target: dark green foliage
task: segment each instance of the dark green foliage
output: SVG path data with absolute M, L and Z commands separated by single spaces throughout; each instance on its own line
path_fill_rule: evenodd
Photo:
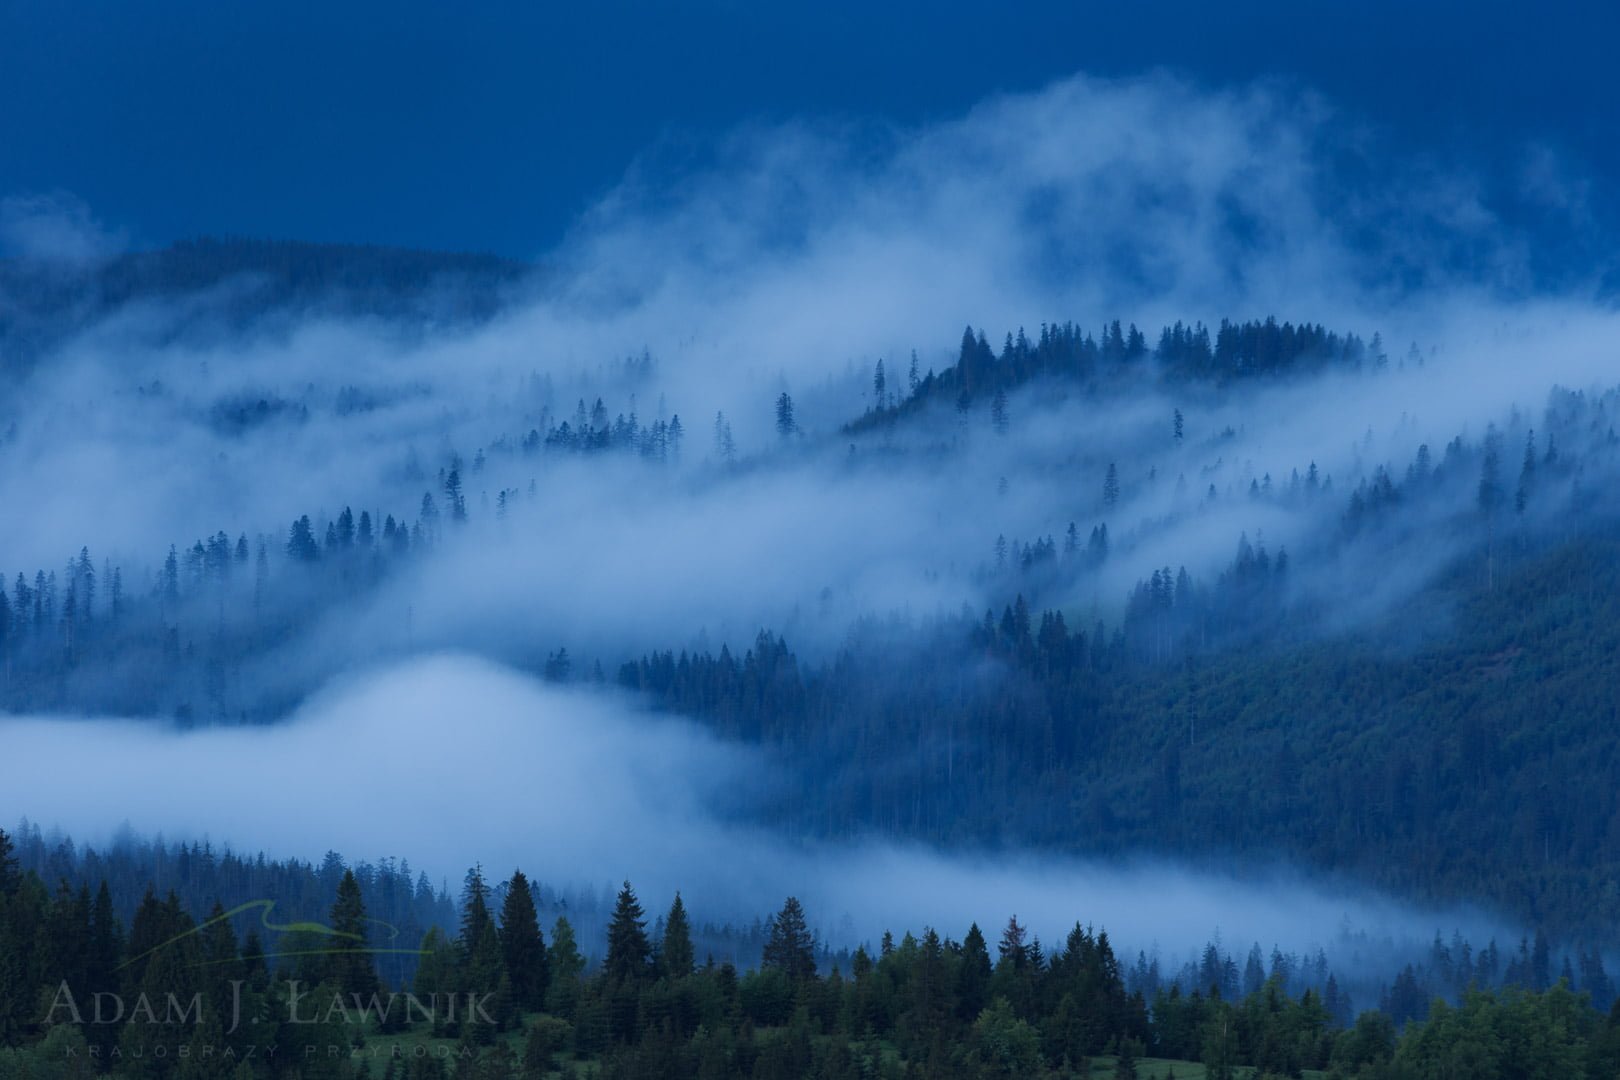
M 499 934 L 506 971 L 511 983 L 513 1003 L 524 1011 L 538 1011 L 543 1007 L 549 982 L 548 958 L 531 889 L 527 877 L 520 871 L 515 871 L 508 884 L 502 910 Z
M 585 961 L 578 949 L 572 928 L 565 916 L 559 916 L 553 926 L 551 947 L 549 952 L 550 983 L 546 998 L 546 1010 L 566 1019 L 573 1019 L 580 992 L 581 978 L 585 969 Z
M 781 971 L 790 982 L 799 982 L 814 976 L 816 971 L 815 942 L 807 924 L 802 906 L 796 898 L 789 897 L 773 921 L 762 959 L 762 967 Z
M 1614 683 L 1614 515 L 1596 495 L 1613 473 L 1612 395 L 1556 391 L 1534 434 L 1516 420 L 1490 439 L 1456 439 L 1439 462 L 1424 447 L 1408 467 L 1373 463 L 1341 481 L 1342 501 L 1312 465 L 1291 481 L 1256 478 L 1249 497 L 1286 510 L 1318 505 L 1343 526 L 1324 550 L 1282 551 L 1246 537 L 1226 571 L 1200 580 L 1173 564 L 1148 571 L 1109 626 L 1062 609 L 1131 536 L 1126 522 L 1082 521 L 1066 536 L 1003 540 L 999 570 L 984 569 L 994 608 L 895 631 L 862 624 L 838 653 L 806 661 L 768 632 L 743 651 L 698 656 L 657 653 L 619 667 L 619 681 L 668 708 L 708 719 L 723 736 L 767 746 L 796 781 L 764 815 L 833 838 L 872 832 L 937 843 L 1021 843 L 1105 853 L 1151 849 L 1224 863 L 1263 852 L 1348 872 L 1427 900 L 1482 899 L 1557 929 L 1593 932 L 1620 919 L 1620 899 L 1602 890 L 1620 864 L 1606 835 L 1613 796 L 1595 779 L 1613 768 L 1612 704 L 1602 690 Z M 283 716 L 309 689 L 289 683 L 255 694 L 234 674 L 312 621 L 340 617 L 462 514 L 476 514 L 478 462 L 449 454 L 414 520 L 404 513 L 367 544 L 369 511 L 320 506 L 253 540 L 224 529 L 172 547 L 146 590 L 121 592 L 119 567 L 98 568 L 82 546 L 64 569 L 19 574 L 1 612 L 6 708 L 171 715 L 187 723 L 261 721 Z M 1061 378 L 1075 395 L 1102 395 L 1151 377 L 1176 382 L 1170 436 L 1212 441 L 1191 410 L 1223 392 L 1186 380 L 1230 384 L 1324 366 L 1378 365 L 1379 348 L 1318 327 L 1271 320 L 1163 329 L 1153 349 L 1140 329 L 1112 322 L 1095 337 L 1068 324 L 1008 335 L 998 355 L 983 332 L 964 331 L 956 365 L 918 379 L 908 401 L 872 410 L 890 420 L 933 399 L 987 409 L 1017 384 Z M 1382 622 L 1324 638 L 1338 606 L 1301 600 L 1348 543 L 1429 542 L 1433 531 L 1463 553 L 1433 584 Z M 582 399 L 568 447 L 668 455 L 674 435 Z M 1109 447 L 1076 475 L 1082 504 L 1130 506 L 1152 475 Z M 625 658 L 582 656 L 559 643 L 530 655 L 527 666 L 568 682 Z M 372 914 L 389 923 L 407 905 L 361 881 Z M 1507 438 L 1516 457 L 1523 514 L 1507 514 Z M 1554 520 L 1552 494 L 1586 484 L 1585 502 Z M 113 881 L 120 913 L 128 918 L 144 882 Z M 561 429 L 545 419 L 520 448 L 539 453 Z M 1380 556 L 1348 590 L 1377 592 Z M 182 877 L 183 900 L 197 911 L 228 890 L 193 895 Z M 383 958 L 378 974 L 398 980 L 409 962 Z M 366 392 L 349 388 L 341 409 L 366 409 Z M 303 255 L 257 253 L 277 265 L 302 265 Z M 1077 508 L 1052 506 L 1058 532 Z M 1570 797 L 1548 800 L 1538 793 L 1564 783 Z M 1355 821 L 1338 810 L 1363 795 Z
M 1466 568 L 1365 634 L 1184 654 L 1179 638 L 1242 629 L 1206 617 L 1231 605 L 1203 603 L 1170 573 L 1148 587 L 1124 634 L 1106 635 L 1066 626 L 1056 612 L 1028 620 L 1010 603 L 1001 618 L 941 625 L 903 642 L 873 630 L 822 664 L 806 664 L 775 635 L 761 634 L 744 656 L 656 653 L 622 669 L 619 680 L 669 709 L 708 718 L 723 735 L 787 748 L 809 794 L 784 794 L 785 805 L 813 807 L 806 822 L 838 834 L 876 827 L 941 843 L 1002 838 L 1102 853 L 1158 850 L 1223 864 L 1253 853 L 1289 852 L 1306 862 L 1436 902 L 1481 895 L 1577 934 L 1600 933 L 1620 917 L 1620 897 L 1602 886 L 1620 862 L 1608 834 L 1616 797 L 1606 778 L 1619 774 L 1611 687 L 1620 683 L 1620 541 L 1593 538 L 1499 563 L 1493 589 Z M 1244 543 L 1222 588 L 1246 598 L 1245 626 L 1278 627 L 1271 607 L 1278 559 Z M 1436 616 L 1446 618 L 1447 638 L 1393 644 Z M 888 763 L 878 784 L 862 763 Z
M 645 929 L 645 919 L 641 906 L 627 880 L 618 895 L 608 931 L 607 953 L 603 966 L 605 972 L 614 980 L 637 980 L 647 977 L 651 972 L 651 948 Z
M 544 1077 L 573 1053 L 607 1076 L 901 1077 L 1026 1077 L 1084 1075 L 1101 1056 L 1117 1077 L 1154 1075 L 1140 1061 L 1149 1056 L 1201 1061 L 1210 1077 L 1295 1076 L 1314 1069 L 1345 1080 L 1434 1076 L 1556 1077 L 1613 1075 L 1620 1058 L 1620 1005 L 1607 1018 L 1561 983 L 1545 991 L 1468 991 L 1455 1006 L 1437 998 L 1403 1033 L 1383 1011 L 1366 1012 L 1340 1031 L 1314 989 L 1288 994 L 1284 982 L 1310 967 L 1277 953 L 1261 988 L 1231 1001 L 1160 987 L 1152 1011 L 1127 988 L 1106 933 L 1077 925 L 1059 949 L 1048 949 L 1009 919 L 993 970 L 982 934 L 973 926 L 960 945 L 930 929 L 886 945 L 876 963 L 861 949 L 850 960 L 851 977 L 819 976 L 804 912 L 791 900 L 775 918 L 765 965 L 741 976 L 727 963 L 653 979 L 635 896 L 627 887 L 619 895 L 608 951 L 629 962 L 584 976 L 571 928 L 560 919 L 554 930 L 548 1012 L 524 1017 L 522 1038 L 508 1042 L 470 1017 L 402 1018 L 398 1030 L 456 1038 L 449 1054 L 457 1076 L 511 1080 Z M 199 925 L 171 895 L 145 894 L 124 944 L 107 889 L 63 888 L 52 898 L 30 872 L 0 902 L 0 1040 L 0 1075 L 88 1077 L 89 1073 L 51 1071 L 97 1044 L 126 1055 L 115 1077 L 213 1078 L 216 1062 L 134 1056 L 155 1038 L 243 1049 L 254 1032 L 231 1032 L 231 996 L 239 986 L 249 1015 L 286 1017 L 275 1034 L 286 1045 L 337 1046 L 338 1056 L 267 1061 L 229 1073 L 233 1079 L 350 1078 L 346 1048 L 364 1042 L 366 1031 L 347 1010 L 327 1006 L 349 976 L 330 960 L 323 989 L 270 978 L 252 937 L 242 945 L 219 904 Z M 421 999 L 452 993 L 476 961 L 489 917 L 480 873 L 468 874 L 461 942 L 453 946 L 436 930 L 428 933 L 414 991 Z M 67 980 L 80 992 L 110 977 L 110 989 L 151 1002 L 151 1012 L 101 1030 L 73 1021 L 73 1005 L 56 1000 L 58 981 Z M 358 876 L 338 868 L 332 913 L 333 929 L 365 925 Z M 432 1056 L 389 1063 L 383 1076 L 449 1076 L 445 1058 Z M 1215 957 L 1188 977 L 1236 983 L 1236 968 L 1211 945 Z M 1525 943 L 1519 960 L 1530 979 L 1552 964 L 1551 948 Z M 1429 975 L 1457 964 L 1450 947 L 1437 943 Z M 684 905 L 674 905 L 664 928 L 691 926 Z M 572 1021 L 555 1014 L 558 1003 L 572 1011 Z
M 496 995 L 495 1014 L 497 1021 L 503 1024 L 510 1019 L 511 986 L 506 971 L 499 932 L 488 906 L 488 890 L 479 867 L 475 867 L 467 873 L 462 900 L 463 911 L 460 934 L 457 942 L 459 990 L 470 993 Z M 494 1035 L 488 1024 L 464 1024 L 465 1032 L 481 1043 Z
M 567 1048 L 573 1041 L 573 1027 L 566 1021 L 553 1016 L 541 1016 L 530 1022 L 527 1027 L 521 1065 L 523 1077 L 527 1080 L 531 1077 L 537 1080 L 550 1070 L 554 1056 Z
M 327 948 L 331 953 L 327 961 L 326 976 L 346 995 L 358 993 L 363 999 L 378 991 L 378 981 L 369 950 L 369 925 L 359 884 L 352 871 L 346 869 L 340 882 L 336 900 L 331 911 L 330 924 L 333 934 Z
M 1341 335 L 1314 324 L 1295 324 L 1268 318 L 1262 321 L 1222 322 L 1213 337 L 1201 323 L 1190 327 L 1178 322 L 1161 330 L 1156 349 L 1149 350 L 1145 334 L 1136 327 L 1111 322 L 1097 338 L 1073 323 L 1043 325 L 1037 340 L 1032 341 L 1021 331 L 1008 335 L 999 356 L 991 347 L 983 331 L 964 329 L 956 365 L 912 383 L 908 398 L 894 406 L 874 409 L 845 428 L 853 432 L 893 422 L 938 400 L 966 408 L 976 401 L 995 400 L 1013 388 L 1040 378 L 1071 380 L 1088 385 L 1142 377 L 1143 361 L 1152 356 L 1160 379 L 1178 384 L 1191 379 L 1220 384 L 1245 379 L 1287 377 L 1331 367 L 1355 369 L 1377 357 L 1356 334 Z
M 0 829 L 0 896 L 8 896 L 15 892 L 20 882 L 17 859 L 15 855 L 15 844 L 3 829 Z
M 678 891 L 664 922 L 664 932 L 659 955 L 659 964 L 663 975 L 672 978 L 679 978 L 692 974 L 695 959 L 690 924 L 681 896 Z

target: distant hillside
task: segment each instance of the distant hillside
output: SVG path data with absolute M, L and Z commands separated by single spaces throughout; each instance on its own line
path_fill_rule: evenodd
M 238 331 L 264 317 L 294 313 L 365 316 L 419 323 L 474 321 L 490 317 L 535 268 L 528 264 L 491 255 L 424 251 L 367 245 L 325 244 L 234 238 L 206 238 L 184 241 L 162 249 L 127 253 L 101 263 L 70 265 L 34 260 L 0 259 L 0 369 L 27 368 L 42 352 L 83 326 L 136 305 L 169 304 L 158 321 L 164 334 L 179 334 L 217 325 Z

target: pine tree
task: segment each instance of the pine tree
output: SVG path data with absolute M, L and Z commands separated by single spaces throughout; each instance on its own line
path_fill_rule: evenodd
M 452 467 L 449 472 L 444 482 L 444 489 L 452 521 L 463 522 L 467 519 L 466 503 L 459 468 Z
M 685 434 L 679 415 L 674 414 L 668 425 L 665 437 L 668 460 L 673 463 L 679 463 Z
M 326 968 L 326 977 L 332 980 L 345 996 L 358 993 L 364 1000 L 379 989 L 378 980 L 367 944 L 369 920 L 366 914 L 360 887 L 352 869 L 345 869 L 330 916 L 330 927 L 335 933 L 328 947 L 333 951 Z
M 175 547 L 171 545 L 164 563 L 162 578 L 162 595 L 166 613 L 172 615 L 179 601 L 179 578 L 177 553 Z M 36 576 L 35 598 L 36 612 L 43 580 Z M 301 549 L 295 550 L 290 539 L 288 552 L 296 558 L 302 557 Z M 301 520 L 306 535 L 309 530 L 307 517 Z M 298 539 L 298 523 L 294 523 L 293 538 Z M 313 546 L 312 537 L 309 543 Z
M 1515 497 L 1515 510 L 1521 516 L 1525 511 L 1534 481 L 1536 466 L 1535 434 L 1533 430 L 1528 433 L 1521 470 Z
M 775 423 L 779 437 L 785 440 L 797 431 L 793 402 L 789 394 L 784 391 L 779 396 L 776 402 L 775 411 L 776 418 Z
M 973 923 L 963 941 L 961 959 L 958 966 L 957 987 L 958 1017 L 965 1022 L 974 1021 L 987 1005 L 992 969 L 985 938 L 977 923 Z
M 289 531 L 289 538 L 287 544 L 287 554 L 296 561 L 314 561 L 319 558 L 319 549 L 309 517 L 305 514 L 295 521 Z M 166 568 L 166 581 L 177 576 L 174 551 L 172 547 Z
M 21 877 L 18 871 L 18 861 L 15 857 L 15 844 L 4 830 L 0 828 L 0 896 L 11 896 L 20 885 Z
M 730 423 L 724 416 L 724 412 L 717 412 L 714 424 L 714 439 L 716 456 L 722 462 L 728 464 L 734 462 L 736 450 Z
M 1132 1038 L 1121 1038 L 1114 1073 L 1115 1080 L 1136 1080 L 1137 1070 L 1135 1050 Z
M 1477 501 L 1482 514 L 1489 519 L 1494 515 L 1500 504 L 1502 495 L 1500 471 L 1499 439 L 1493 427 L 1486 433 L 1477 497 Z
M 772 922 L 762 958 L 762 967 L 779 970 L 796 982 L 810 979 L 816 974 L 815 943 L 807 924 L 802 906 L 796 898 L 790 896 Z
M 488 906 L 488 888 L 483 879 L 480 867 L 473 867 L 466 876 L 462 899 L 463 914 L 458 942 L 458 955 L 462 989 L 475 993 L 493 993 L 497 991 L 505 974 L 499 934 Z
M 649 973 L 650 944 L 645 929 L 644 914 L 629 882 L 625 881 L 617 899 L 608 930 L 608 948 L 603 970 L 613 980 L 629 980 L 640 979 Z
M 1494 540 L 1496 515 L 1502 500 L 1499 453 L 1499 438 L 1493 426 L 1487 429 L 1477 497 L 1478 506 L 1486 522 L 1486 549 L 1487 591 L 1494 591 Z
M 998 946 L 999 963 L 1008 965 L 1015 970 L 1023 969 L 1028 960 L 1028 948 L 1025 942 L 1025 928 L 1017 922 L 1016 915 L 1012 915 L 1004 930 Z
M 573 930 L 566 917 L 559 916 L 553 925 L 548 960 L 550 978 L 546 999 L 546 1010 L 565 1019 L 573 1017 L 579 993 L 580 978 L 585 968 L 585 961 L 578 949 Z
M 691 974 L 694 969 L 695 959 L 689 920 L 681 896 L 677 893 L 665 921 L 660 953 L 660 963 L 664 974 L 671 978 L 680 978 Z
M 1105 507 L 1112 509 L 1117 503 L 1120 492 L 1116 463 L 1110 462 L 1108 466 L 1103 487 L 1103 502 Z
M 499 934 L 505 966 L 511 984 L 514 1003 L 522 1010 L 537 1011 L 543 1008 L 549 979 L 546 949 L 529 881 L 520 870 L 516 870 L 509 882 L 502 908 Z
M 96 576 L 87 547 L 82 547 L 74 571 L 74 586 L 79 598 L 79 615 L 85 623 L 92 621 L 94 614 L 94 601 L 96 590 Z

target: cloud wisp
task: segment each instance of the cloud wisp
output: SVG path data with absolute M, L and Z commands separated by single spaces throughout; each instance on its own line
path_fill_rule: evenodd
M 972 921 L 995 928 L 1013 913 L 1049 941 L 1059 939 L 1076 920 L 1106 928 L 1118 943 L 1185 954 L 1217 932 L 1229 941 L 1263 941 L 1302 951 L 1325 943 L 1346 924 L 1417 944 L 1441 924 L 1477 931 L 1492 926 L 1480 913 L 1417 913 L 1378 895 L 1351 895 L 1283 873 L 1246 881 L 1142 860 L 1124 865 L 1035 856 L 951 854 L 873 840 L 846 845 L 799 844 L 737 821 L 734 813 L 770 770 L 757 754 L 724 745 L 685 723 L 647 715 L 617 696 L 556 689 L 479 660 L 447 654 L 353 677 L 311 702 L 283 726 L 187 731 L 128 720 L 8 717 L 0 725 L 10 752 L 0 764 L 0 815 L 53 823 L 89 843 L 105 843 L 120 820 L 174 840 L 211 838 L 239 849 L 308 856 L 330 848 L 355 858 L 401 852 L 430 873 L 455 879 L 475 860 L 499 876 L 516 866 L 555 886 L 598 886 L 630 877 L 655 906 L 679 890 L 704 918 L 749 920 L 797 893 L 831 936 L 872 941 L 884 931 L 934 925 L 958 934 Z M 47 775 L 36 763 L 70 760 L 72 769 Z

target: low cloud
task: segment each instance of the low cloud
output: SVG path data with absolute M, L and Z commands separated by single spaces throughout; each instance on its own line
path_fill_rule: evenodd
M 120 232 L 109 228 L 95 218 L 88 205 L 75 196 L 63 193 L 10 196 L 0 200 L 0 257 L 15 257 L 55 264 L 81 265 L 103 261 L 117 254 L 127 246 L 127 238 Z
M 1345 925 L 1418 943 L 1438 925 L 1477 932 L 1492 925 L 1479 913 L 1417 913 L 1385 897 L 1357 895 L 1282 873 L 1239 879 L 1148 861 L 1108 864 L 1052 856 L 950 854 L 894 843 L 799 844 L 743 823 L 742 815 L 771 768 L 757 753 L 726 746 L 685 723 L 647 715 L 613 694 L 558 690 L 474 658 L 439 656 L 344 680 L 274 728 L 216 728 L 182 732 L 151 723 L 49 717 L 0 719 L 8 753 L 0 764 L 0 817 L 59 827 L 92 844 L 108 841 L 119 818 L 145 831 L 310 859 L 331 848 L 354 858 L 395 854 L 452 881 L 474 860 L 498 878 L 516 867 L 553 886 L 602 886 L 629 877 L 655 910 L 680 889 L 699 918 L 750 920 L 798 894 L 830 937 L 844 944 L 931 925 L 958 936 L 972 920 L 994 930 L 1013 913 L 1048 941 L 1058 940 L 1076 920 L 1106 928 L 1120 945 L 1186 954 L 1217 933 L 1227 942 L 1261 941 L 1301 950 L 1331 941 Z

